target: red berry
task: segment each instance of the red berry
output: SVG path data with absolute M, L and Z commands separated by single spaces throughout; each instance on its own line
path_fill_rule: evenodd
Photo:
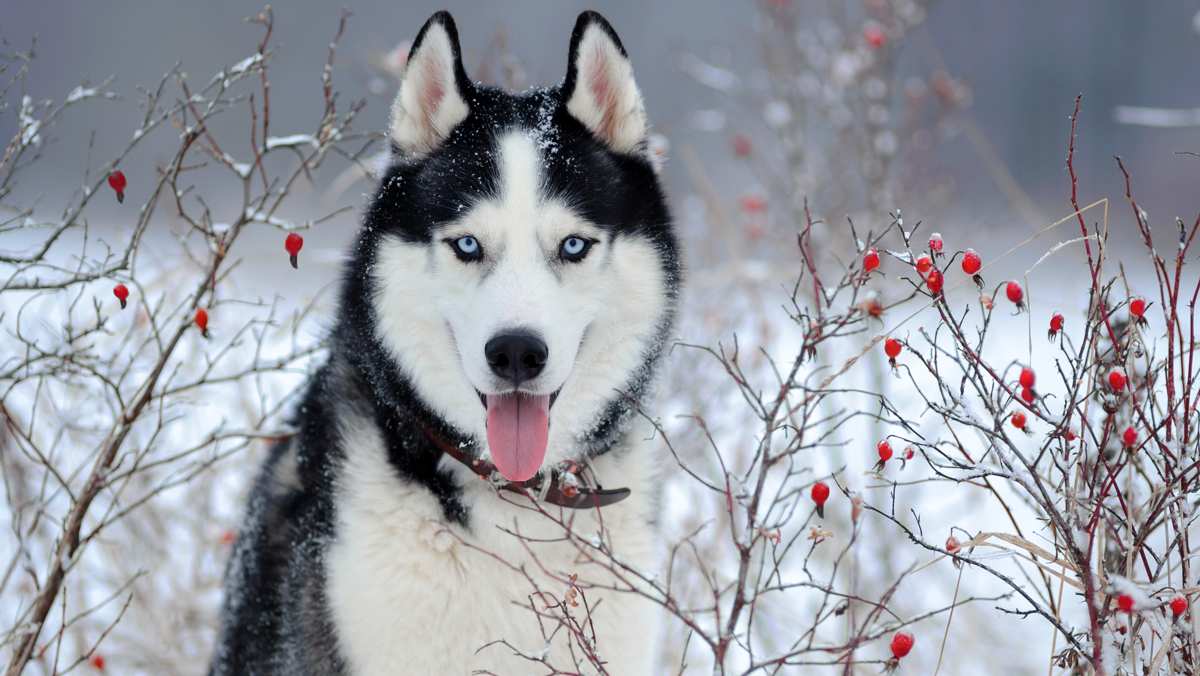
M 127 286 L 122 283 L 119 283 L 113 287 L 113 294 L 119 300 L 122 310 L 126 307 L 129 294 Z
M 1012 414 L 1010 421 L 1013 427 L 1021 430 L 1025 429 L 1027 421 L 1025 414 L 1019 411 Z
M 220 544 L 225 545 L 231 545 L 237 540 L 237 532 L 231 529 L 223 531 L 219 539 Z
M 967 249 L 963 257 L 961 265 L 962 269 L 966 274 L 973 275 L 977 274 L 981 268 L 981 257 L 972 249 Z
M 810 495 L 816 506 L 816 510 L 819 516 L 823 517 L 823 507 L 830 495 L 830 490 L 827 484 L 822 481 L 817 481 L 812 486 Z
M 1130 313 L 1138 320 L 1143 319 L 1147 306 L 1146 301 L 1141 298 L 1134 298 L 1130 303 Z
M 893 451 L 888 441 L 884 440 L 878 443 L 877 448 L 879 458 L 881 462 L 887 462 L 893 455 Z
M 290 262 L 293 268 L 298 268 L 298 255 L 303 246 L 304 241 L 302 236 L 294 232 L 288 234 L 285 240 L 285 249 L 288 253 L 290 258 Z
M 929 249 L 936 254 L 940 254 L 942 252 L 944 244 L 940 233 L 932 233 L 929 242 Z
M 1073 442 L 1078 438 L 1075 432 L 1070 429 L 1066 429 L 1064 436 L 1068 442 Z
M 947 552 L 954 553 L 960 549 L 961 545 L 957 539 L 952 535 L 947 538 L 945 545 L 945 548 Z
M 1052 315 L 1049 323 L 1048 338 L 1051 340 L 1056 337 L 1058 333 L 1062 331 L 1064 323 L 1064 318 L 1062 314 L 1057 312 Z
M 743 134 L 735 134 L 732 140 L 733 150 L 736 157 L 747 157 L 751 155 L 752 151 L 752 144 L 750 138 Z
M 125 189 L 127 185 L 127 180 L 122 171 L 116 170 L 108 176 L 107 181 L 110 187 L 115 193 L 119 203 L 123 203 Z
M 1026 387 L 1022 387 L 1020 392 L 1020 396 L 1023 401 L 1027 404 L 1032 405 L 1036 397 L 1034 391 L 1030 388 Z
M 930 293 L 936 296 L 940 294 L 944 285 L 944 277 L 941 271 L 935 268 L 931 270 L 926 278 L 926 283 Z
M 208 336 L 208 312 L 203 308 L 198 308 L 195 313 L 194 320 L 195 325 L 199 328 L 202 334 L 206 337 Z
M 106 666 L 106 661 L 103 655 L 97 653 L 92 655 L 89 661 L 90 665 L 97 670 L 104 671 Z
M 1117 605 L 1120 610 L 1127 613 L 1132 613 L 1134 606 L 1134 600 L 1132 596 L 1128 594 L 1120 594 L 1117 598 Z
M 1022 386 L 1026 388 L 1033 388 L 1035 383 L 1035 373 L 1030 367 L 1023 367 L 1020 373 L 1019 381 Z
M 1122 436 L 1122 440 L 1125 447 L 1130 448 L 1134 447 L 1137 443 L 1138 437 L 1137 431 L 1131 426 L 1125 429 Z
M 1123 391 L 1127 383 L 1127 377 L 1122 371 L 1115 369 L 1110 372 L 1108 377 L 1109 387 L 1115 392 L 1119 392 Z
M 1173 616 L 1178 617 L 1185 613 L 1188 607 L 1188 601 L 1182 596 L 1176 596 L 1170 601 L 1170 606 Z
M 879 256 L 875 248 L 871 248 L 864 254 L 863 261 L 863 268 L 868 273 L 878 268 L 880 263 Z
M 1021 305 L 1023 298 L 1023 290 L 1020 284 L 1015 281 L 1009 281 L 1006 286 L 1006 296 L 1010 301 L 1019 306 Z
M 767 207 L 766 199 L 763 196 L 755 194 L 745 194 L 738 199 L 742 210 L 748 213 L 761 213 L 765 211 Z
M 904 631 L 899 631 L 893 637 L 890 646 L 892 654 L 895 659 L 899 659 L 905 657 L 912 650 L 914 643 L 913 635 Z
M 915 455 L 914 449 L 910 446 L 906 448 L 904 457 L 906 461 L 912 460 Z
M 933 260 L 929 255 L 923 254 L 917 258 L 915 265 L 919 274 L 926 276 L 933 267 Z
M 877 26 L 872 25 L 864 28 L 863 34 L 866 41 L 872 48 L 881 48 L 886 42 L 886 37 L 882 29 Z
M 830 494 L 830 490 L 827 484 L 822 481 L 818 481 L 811 487 L 811 496 L 814 502 L 819 505 L 823 505 L 827 500 Z
M 902 344 L 896 339 L 890 337 L 885 340 L 884 347 L 885 353 L 889 358 L 894 360 L 902 351 Z

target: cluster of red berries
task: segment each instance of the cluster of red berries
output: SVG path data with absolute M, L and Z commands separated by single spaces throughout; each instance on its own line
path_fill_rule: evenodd
M 1022 387 L 1020 394 L 1021 398 L 1027 405 L 1031 405 L 1036 398 L 1036 394 L 1033 390 L 1036 378 L 1034 371 L 1028 367 L 1023 367 L 1020 372 L 1019 383 Z
M 298 268 L 298 256 L 304 244 L 303 237 L 297 233 L 293 232 L 285 236 L 284 247 L 289 256 L 290 263 L 293 268 Z M 115 170 L 108 175 L 107 183 L 114 192 L 119 203 L 123 203 L 125 191 L 129 181 L 121 170 Z M 208 312 L 203 308 L 197 308 L 193 321 L 206 339 L 208 336 Z M 122 310 L 127 307 L 130 291 L 126 284 L 118 283 L 113 287 L 112 292 L 119 302 Z
M 940 233 L 933 233 L 929 239 L 929 253 L 922 253 L 913 263 L 913 267 L 917 269 L 917 273 L 925 282 L 925 288 L 936 298 L 946 286 L 946 277 L 934 263 L 934 258 L 941 256 L 946 244 Z M 972 249 L 967 249 L 962 255 L 962 269 L 979 287 L 983 289 L 983 280 L 978 271 L 983 269 L 983 259 Z M 863 269 L 868 275 L 880 267 L 880 252 L 874 247 L 863 252 Z M 1025 306 L 1020 303 L 1023 293 L 1018 282 L 1008 282 L 1008 299 L 1013 301 L 1019 309 Z
M 941 293 L 944 285 L 943 273 L 935 266 L 934 257 L 941 255 L 945 245 L 940 234 L 934 233 L 929 240 L 930 254 L 923 254 L 916 258 L 914 266 L 919 275 L 924 278 L 929 292 L 935 296 Z M 1028 367 L 1023 367 L 1019 375 L 1020 399 L 1028 406 L 1033 406 L 1038 396 L 1033 387 L 1036 379 L 1034 371 Z M 983 283 L 978 274 L 982 267 L 981 257 L 972 249 L 967 249 L 963 255 L 961 266 L 964 273 L 971 275 L 981 287 Z M 1005 294 L 1008 300 L 1014 304 L 1019 312 L 1024 310 L 1024 290 L 1019 282 L 1012 280 L 1005 283 Z M 1139 324 L 1144 324 L 1148 303 L 1142 298 L 1136 297 L 1129 300 L 1129 311 L 1132 319 Z M 892 368 L 896 367 L 896 359 L 902 353 L 903 344 L 897 339 L 889 337 L 884 340 L 884 351 Z M 1127 385 L 1127 376 L 1119 369 L 1113 369 L 1108 376 L 1108 384 L 1111 391 L 1116 394 L 1122 393 Z M 1054 311 L 1049 320 L 1048 339 L 1053 340 L 1063 332 L 1065 319 L 1062 313 Z M 881 267 L 878 250 L 870 247 L 863 256 L 863 269 L 868 274 Z M 1136 428 L 1128 427 L 1121 438 L 1127 448 L 1134 448 L 1138 441 Z M 1019 411 L 1012 414 L 1009 422 L 1017 429 L 1027 431 L 1027 416 Z M 881 450 L 880 466 L 886 462 Z
M 1189 606 L 1187 599 L 1181 595 L 1176 595 L 1168 604 L 1174 618 L 1179 618 L 1186 612 Z M 1136 603 L 1132 595 L 1124 593 L 1118 595 L 1116 601 L 1118 609 L 1122 612 L 1130 614 L 1134 612 Z

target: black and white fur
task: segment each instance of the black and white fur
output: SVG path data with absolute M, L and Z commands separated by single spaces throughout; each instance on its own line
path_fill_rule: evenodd
M 589 464 L 603 486 L 632 488 L 631 498 L 603 509 L 572 511 L 575 532 L 587 537 L 603 522 L 621 563 L 655 571 L 653 435 L 633 411 L 646 399 L 673 320 L 680 270 L 668 209 L 647 145 L 647 121 L 628 57 L 611 26 L 595 12 L 581 14 L 570 40 L 568 73 L 560 86 L 514 94 L 472 83 L 463 68 L 455 22 L 443 11 L 424 24 L 413 45 L 391 120 L 392 164 L 376 190 L 346 269 L 328 362 L 314 375 L 295 415 L 296 437 L 274 447 L 250 495 L 248 513 L 228 570 L 225 608 L 212 674 L 466 674 L 481 668 L 497 674 L 531 673 L 537 666 L 494 640 L 566 668 L 575 668 L 562 632 L 548 645 L 527 605 L 534 588 L 500 559 L 525 568 L 542 590 L 560 596 L 567 590 L 546 576 L 578 573 L 581 586 L 612 584 L 602 569 L 580 564 L 576 546 L 561 542 L 561 529 L 438 450 L 421 430 L 426 428 L 484 458 L 488 453 L 482 395 L 505 386 L 489 370 L 483 346 L 496 333 L 517 328 L 541 335 L 549 349 L 545 369 L 523 387 L 536 394 L 555 392 L 544 467 L 569 459 Z M 596 588 L 587 591 L 600 654 L 610 674 L 649 673 L 655 648 L 655 607 L 643 598 Z M 559 244 L 572 235 L 595 241 L 584 260 L 565 262 Z M 460 261 L 453 242 L 469 233 L 484 248 L 481 261 Z M 526 546 L 503 529 L 528 537 Z

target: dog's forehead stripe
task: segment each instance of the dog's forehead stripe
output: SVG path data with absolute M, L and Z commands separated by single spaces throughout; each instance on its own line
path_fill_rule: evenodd
M 500 196 L 502 204 L 515 213 L 531 214 L 541 200 L 542 174 L 541 168 L 542 158 L 530 134 L 519 130 L 514 130 L 501 137 L 499 144 Z

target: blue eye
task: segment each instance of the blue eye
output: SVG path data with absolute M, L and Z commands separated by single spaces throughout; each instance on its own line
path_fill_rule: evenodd
M 573 235 L 564 239 L 560 247 L 560 256 L 563 260 L 571 262 L 577 262 L 582 260 L 586 256 L 595 240 L 586 239 L 582 237 Z
M 476 238 L 470 235 L 466 235 L 455 239 L 447 240 L 456 255 L 460 260 L 467 261 L 476 261 L 482 258 L 482 247 Z

